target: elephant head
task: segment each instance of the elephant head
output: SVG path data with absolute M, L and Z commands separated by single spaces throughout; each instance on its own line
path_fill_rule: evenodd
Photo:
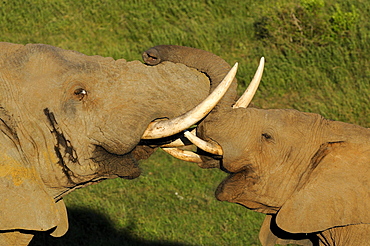
M 130 179 L 140 176 L 138 160 L 148 157 L 153 151 L 152 146 L 158 145 L 197 122 L 215 106 L 232 82 L 233 78 L 223 81 L 213 94 L 209 95 L 210 83 L 207 77 L 195 70 L 180 64 L 166 63 L 155 67 L 145 65 L 138 61 L 129 62 L 96 56 L 87 56 L 80 53 L 40 44 L 20 45 L 0 42 L 0 222 L 0 245 L 27 245 L 32 236 L 32 231 L 48 231 L 54 236 L 62 236 L 68 228 L 66 212 L 62 197 L 75 189 L 109 178 L 119 177 Z
M 328 120 L 317 114 L 300 112 L 293 110 L 242 108 L 222 111 L 216 122 L 207 122 L 202 129 L 202 137 L 217 142 L 222 148 L 223 153 L 220 165 L 222 169 L 231 175 L 221 183 L 215 194 L 219 200 L 237 203 L 255 211 L 273 215 L 272 231 L 280 238 L 279 230 L 302 236 L 309 234 L 310 240 L 319 240 L 323 242 L 332 242 L 328 245 L 340 245 L 340 241 L 349 242 L 342 245 L 359 245 L 363 242 L 368 242 L 369 236 L 363 237 L 364 228 L 368 231 L 370 225 L 356 225 L 370 223 L 368 199 L 370 199 L 370 170 L 369 166 L 370 152 L 370 130 L 356 125 L 335 121 Z M 312 239 L 312 233 L 319 238 Z M 362 241 L 356 241 L 359 237 Z
M 319 114 L 307 113 L 286 109 L 256 109 L 238 101 L 232 106 L 220 106 L 197 127 L 196 134 L 200 139 L 188 132 L 185 136 L 203 150 L 192 153 L 170 149 L 170 153 L 176 152 L 175 157 L 196 162 L 201 166 L 217 166 L 230 175 L 217 187 L 216 196 L 219 200 L 240 204 L 249 209 L 269 215 L 261 229 L 260 238 L 263 245 L 294 243 L 305 245 L 364 245 L 369 242 L 370 218 L 368 211 L 370 207 L 370 129 L 347 123 L 325 119 Z M 204 150 L 214 149 L 210 155 L 205 155 Z M 257 78 L 262 74 L 257 71 Z M 193 156 L 187 159 L 183 156 Z

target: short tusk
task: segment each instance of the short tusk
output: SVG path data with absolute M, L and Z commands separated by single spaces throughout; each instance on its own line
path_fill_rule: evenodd
M 216 105 L 221 99 L 228 89 L 232 83 L 237 71 L 238 63 L 236 63 L 223 80 L 211 94 L 202 102 L 192 110 L 182 115 L 171 120 L 168 120 L 151 122 L 141 138 L 144 139 L 154 139 L 161 138 L 173 135 L 187 129 L 198 122 L 206 116 Z
M 158 147 L 165 148 L 174 148 L 183 147 L 188 145 L 192 145 L 193 143 L 188 140 L 190 139 L 188 139 L 183 136 L 182 136 L 171 142 L 166 144 L 161 145 Z M 190 131 L 190 132 L 195 135 L 196 135 L 196 128 L 195 128 Z
M 222 147 L 219 145 L 218 144 L 205 141 L 188 131 L 187 130 L 184 134 L 186 138 L 188 138 L 190 142 L 191 142 L 202 150 L 212 154 L 218 155 L 222 155 L 223 154 Z
M 176 158 L 181 160 L 190 162 L 201 163 L 203 162 L 201 158 L 198 154 L 195 153 L 190 151 L 186 151 L 181 149 L 175 148 L 162 148 L 162 150 L 166 152 Z
M 179 138 L 169 143 L 161 145 L 158 147 L 165 148 L 172 148 L 183 147 L 187 145 L 183 140 L 183 138 Z
M 244 108 L 248 107 L 249 104 L 253 98 L 261 80 L 263 72 L 264 66 L 264 58 L 263 56 L 260 60 L 259 66 L 257 70 L 255 75 L 250 84 L 246 90 L 236 103 L 233 106 L 233 108 Z

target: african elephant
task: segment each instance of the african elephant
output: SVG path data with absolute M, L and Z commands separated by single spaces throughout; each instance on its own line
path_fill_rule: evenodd
M 27 245 L 36 231 L 46 231 L 54 236 L 61 236 L 68 230 L 68 223 L 66 209 L 62 197 L 76 189 L 99 182 L 105 179 L 118 177 L 130 179 L 140 176 L 138 160 L 147 158 L 160 143 L 197 122 L 212 109 L 232 83 L 232 79 L 224 80 L 210 95 L 210 82 L 206 76 L 181 64 L 167 63 L 157 66 L 147 66 L 138 61 L 129 62 L 96 56 L 89 56 L 73 51 L 65 50 L 48 45 L 36 44 L 23 45 L 6 43 L 0 43 L 0 191 L 0 245 Z
M 199 125 L 196 131 L 197 137 L 188 132 L 184 135 L 201 149 L 195 153 L 172 149 L 166 151 L 181 159 L 194 161 L 203 167 L 217 167 L 230 174 L 217 188 L 216 195 L 217 199 L 243 205 L 247 208 L 267 215 L 260 232 L 260 239 L 263 245 L 295 243 L 303 245 L 369 245 L 370 239 L 370 161 L 370 129 L 356 125 L 327 119 L 318 114 L 302 112 L 290 109 L 260 109 L 247 106 L 253 93 L 247 97 L 247 103 L 235 102 L 235 104 L 216 108 Z M 263 60 L 256 74 L 256 79 L 252 86 L 255 89 L 262 76 Z M 212 153 L 207 155 L 204 150 Z
M 240 204 L 255 211 L 273 215 L 274 227 L 293 234 L 315 234 L 308 236 L 321 245 L 366 245 L 370 240 L 370 217 L 368 213 L 368 200 L 370 196 L 370 130 L 356 125 L 326 119 L 317 114 L 305 113 L 293 110 L 268 110 L 248 108 L 240 108 L 222 112 L 222 117 L 212 124 L 204 126 L 201 136 L 206 139 L 210 138 L 220 144 L 223 150 L 222 168 L 231 174 L 217 189 L 216 195 L 219 200 L 224 200 Z M 266 245 L 275 245 L 262 239 Z M 222 133 L 219 129 L 230 129 Z

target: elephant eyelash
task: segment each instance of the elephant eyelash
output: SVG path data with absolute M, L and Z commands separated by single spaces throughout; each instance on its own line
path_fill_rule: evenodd
M 80 99 L 80 101 L 87 95 L 87 91 L 85 89 L 81 88 L 78 89 L 77 88 L 74 92 L 74 95 L 76 95 L 79 101 Z

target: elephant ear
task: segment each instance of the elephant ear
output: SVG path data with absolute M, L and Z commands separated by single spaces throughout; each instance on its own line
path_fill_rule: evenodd
M 9 177 L 9 175 L 4 176 L 4 166 L 0 166 L 1 171 L 0 186 L 1 199 L 0 200 L 0 230 L 11 230 L 20 229 L 24 230 L 45 231 L 55 228 L 51 235 L 56 236 L 60 236 L 64 235 L 68 228 L 67 216 L 64 202 L 61 200 L 56 203 L 43 189 L 43 188 L 34 181 L 31 175 L 26 178 L 28 179 L 23 179 L 24 175 L 28 175 L 26 169 L 9 170 L 9 167 L 5 167 L 7 168 L 6 172 L 17 172 L 17 177 Z M 21 174 L 18 172 L 24 172 Z
M 66 209 L 63 201 L 61 200 L 56 203 L 52 197 L 48 195 L 41 180 L 34 167 L 28 163 L 21 150 L 16 135 L 4 124 L 0 124 L 0 230 L 25 230 L 44 231 L 53 229 L 52 234 L 59 236 L 63 235 L 66 231 L 68 227 Z
M 290 244 L 306 246 L 314 246 L 313 242 L 317 243 L 314 237 L 313 239 L 313 235 L 307 234 L 306 233 L 294 234 L 288 233 L 280 229 L 276 226 L 275 219 L 275 215 L 266 215 L 265 219 L 261 227 L 259 235 L 259 240 L 263 246 L 275 246 L 276 244 L 281 245 L 290 245 Z
M 56 203 L 57 215 L 59 215 L 59 221 L 56 227 L 50 234 L 51 236 L 56 237 L 60 237 L 64 235 L 68 230 L 69 226 L 68 220 L 67 211 L 64 201 L 62 199 L 57 202 Z
M 312 171 L 304 183 L 285 203 L 277 214 L 276 221 L 278 227 L 290 233 L 308 233 L 312 232 L 323 231 L 333 227 L 353 224 L 370 223 L 370 180 L 370 151 L 368 147 L 364 145 L 342 142 L 323 144 L 312 160 Z

